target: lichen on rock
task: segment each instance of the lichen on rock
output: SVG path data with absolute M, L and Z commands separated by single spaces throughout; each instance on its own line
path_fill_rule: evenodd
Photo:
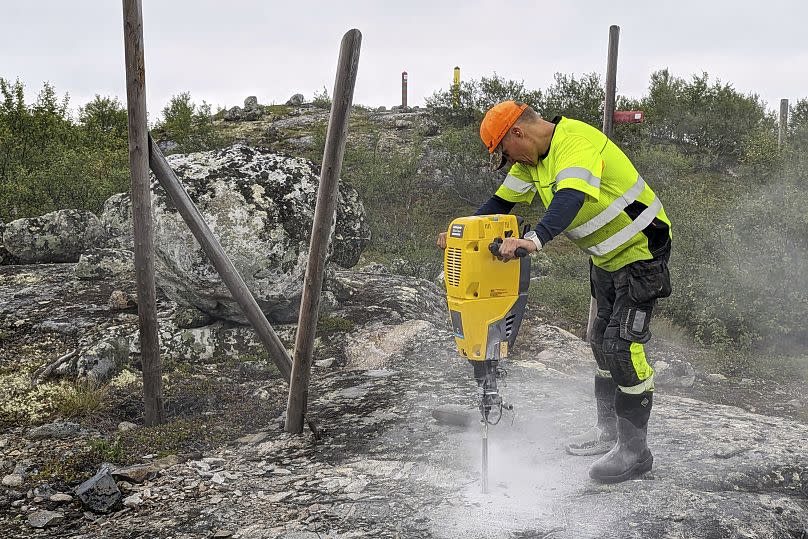
M 169 163 L 271 322 L 287 322 L 296 320 L 307 258 L 320 172 L 312 162 L 242 145 L 235 145 L 222 150 L 167 157 Z M 168 297 L 182 305 L 192 306 L 215 317 L 245 323 L 246 319 L 171 201 L 152 177 L 155 259 L 155 269 L 158 284 Z M 355 190 L 348 185 L 340 184 L 335 222 L 327 259 L 345 268 L 355 265 L 370 236 L 364 208 Z M 107 201 L 101 219 L 111 237 L 110 243 L 122 246 L 130 245 L 128 220 L 131 213 L 129 195 L 116 195 Z

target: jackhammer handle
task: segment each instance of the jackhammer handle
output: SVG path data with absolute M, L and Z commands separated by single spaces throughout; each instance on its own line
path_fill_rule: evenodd
M 501 238 L 495 238 L 493 242 L 489 246 L 489 250 L 493 255 L 497 257 L 501 257 L 499 250 L 500 246 L 503 241 Z M 515 256 L 521 258 L 529 255 L 525 248 L 520 247 L 515 250 Z

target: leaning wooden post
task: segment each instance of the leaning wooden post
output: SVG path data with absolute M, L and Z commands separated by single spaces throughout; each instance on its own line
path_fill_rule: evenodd
M 138 300 L 139 330 L 143 378 L 144 418 L 146 426 L 163 423 L 165 417 L 161 383 L 162 369 L 157 328 L 156 299 L 154 272 L 150 182 L 148 172 L 147 115 L 145 89 L 145 69 L 143 45 L 141 0 L 123 0 L 123 14 L 127 95 L 129 157 L 131 174 L 134 247 Z
M 620 27 L 616 25 L 611 25 L 609 31 L 608 54 L 607 64 L 605 96 L 603 118 L 603 126 L 602 131 L 608 137 L 612 137 L 616 95 L 616 82 L 617 60 Z M 594 322 L 597 316 L 597 302 L 593 296 L 590 300 L 589 312 L 586 335 L 586 340 L 592 343 L 592 334 Z
M 288 433 L 301 433 L 306 412 L 311 363 L 327 250 L 334 221 L 338 189 L 338 180 L 341 169 L 346 139 L 348 119 L 356 80 L 361 42 L 361 32 L 354 28 L 345 34 L 341 43 L 338 67 L 323 159 L 310 244 L 309 257 L 305 275 L 294 353 L 285 427 Z
M 778 143 L 778 148 L 782 148 L 786 142 L 787 136 L 787 130 L 789 107 L 789 103 L 788 99 L 781 99 L 780 104 L 779 124 Z
M 238 271 L 205 221 L 202 215 L 184 188 L 157 145 L 149 134 L 149 163 L 154 174 L 220 276 L 268 351 L 271 358 L 286 381 L 290 381 L 291 369 L 291 358 L 254 298 Z

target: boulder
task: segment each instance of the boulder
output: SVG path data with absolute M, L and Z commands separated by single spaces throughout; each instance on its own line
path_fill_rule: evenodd
M 157 475 L 159 470 L 151 464 L 139 464 L 116 469 L 110 473 L 113 478 L 119 481 L 126 481 L 139 484 Z
M 112 310 L 123 310 L 132 308 L 137 306 L 137 302 L 124 291 L 120 290 L 113 290 L 107 302 L 107 306 Z
M 297 320 L 320 172 L 312 162 L 242 145 L 235 145 L 223 150 L 167 157 L 169 162 L 263 310 L 273 323 Z M 216 318 L 246 323 L 246 319 L 174 206 L 152 180 L 156 278 L 159 286 L 168 297 L 181 305 L 192 306 Z M 345 268 L 355 265 L 369 237 L 364 208 L 355 190 L 342 182 L 339 189 L 336 220 L 327 258 Z M 129 196 L 117 196 L 105 204 L 111 215 L 102 214 L 102 220 L 109 228 L 128 234 L 132 227 L 119 225 L 122 217 L 131 214 Z M 117 238 L 116 243 L 125 244 L 132 240 Z
M 420 278 L 422 279 L 433 280 L 442 272 L 442 261 L 414 261 L 402 258 L 395 258 L 389 263 L 390 273 Z
M 304 102 L 304 97 L 302 94 L 296 93 L 286 102 L 286 105 L 295 106 L 299 106 L 303 104 Z
M 25 479 L 22 475 L 13 473 L 14 474 L 8 474 L 3 477 L 1 482 L 3 486 L 10 487 L 14 488 L 22 486 L 24 483 Z
M 106 513 L 113 509 L 117 503 L 121 500 L 122 494 L 113 478 L 106 467 L 102 467 L 97 474 L 80 485 L 76 489 L 76 493 L 80 499 L 84 507 L 92 511 L 100 513 Z
M 72 209 L 65 209 L 52 212 L 39 217 L 18 219 L 7 224 L 3 233 L 3 245 L 8 252 L 24 263 L 77 262 L 81 253 L 94 246 L 102 240 L 104 235 L 102 225 L 98 218 L 90 212 Z
M 662 386 L 685 387 L 691 387 L 695 384 L 696 374 L 695 369 L 689 362 L 678 359 L 668 358 L 668 359 L 657 361 L 652 365 L 655 371 L 654 378 L 655 383 Z
M 30 527 L 39 529 L 56 526 L 60 524 L 64 521 L 64 514 L 60 512 L 44 510 L 38 510 L 28 515 L 27 523 Z
M 422 118 L 418 123 L 417 132 L 423 136 L 428 137 L 435 136 L 440 133 L 440 129 L 439 125 L 436 121 L 429 118 Z
M 121 249 L 93 248 L 81 254 L 73 271 L 78 279 L 95 280 L 111 278 L 118 280 L 135 282 L 134 259 L 133 251 Z
M 211 316 L 206 313 L 199 310 L 194 307 L 179 307 L 172 317 L 174 322 L 178 328 L 185 329 L 199 328 L 207 325 L 212 322 Z
M 249 121 L 254 121 L 260 119 L 263 114 L 263 110 L 255 96 L 250 96 L 245 99 L 244 104 L 244 108 L 242 114 L 242 119 Z
M 65 440 L 77 437 L 81 432 L 81 427 L 76 423 L 65 421 L 55 421 L 53 422 L 32 428 L 27 432 L 26 437 L 32 440 L 55 439 L 60 439 Z
M 99 384 L 105 382 L 114 376 L 124 364 L 128 361 L 130 349 L 130 343 L 134 337 L 123 327 L 112 327 L 107 330 L 108 335 L 91 346 L 80 355 L 76 362 L 76 369 L 78 378 Z
M 225 121 L 241 121 L 243 118 L 243 110 L 239 106 L 234 106 L 225 113 L 224 118 Z
M 289 149 L 297 152 L 301 152 L 313 148 L 316 143 L 314 136 L 310 135 L 304 135 L 304 136 L 289 138 L 285 139 L 283 142 Z
M 134 246 L 132 231 L 132 216 L 131 199 L 129 193 L 119 193 L 111 196 L 105 201 L 99 218 L 106 236 L 105 247 L 110 248 L 125 249 L 133 252 Z
M 175 142 L 170 140 L 160 140 L 162 141 L 157 141 L 157 145 L 164 154 L 169 153 L 176 149 L 179 145 Z

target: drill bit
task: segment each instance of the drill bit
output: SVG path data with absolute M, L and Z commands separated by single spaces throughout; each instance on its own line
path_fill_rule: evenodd
M 481 464 L 482 494 L 488 494 L 488 422 L 484 420 L 482 422 L 482 455 Z

